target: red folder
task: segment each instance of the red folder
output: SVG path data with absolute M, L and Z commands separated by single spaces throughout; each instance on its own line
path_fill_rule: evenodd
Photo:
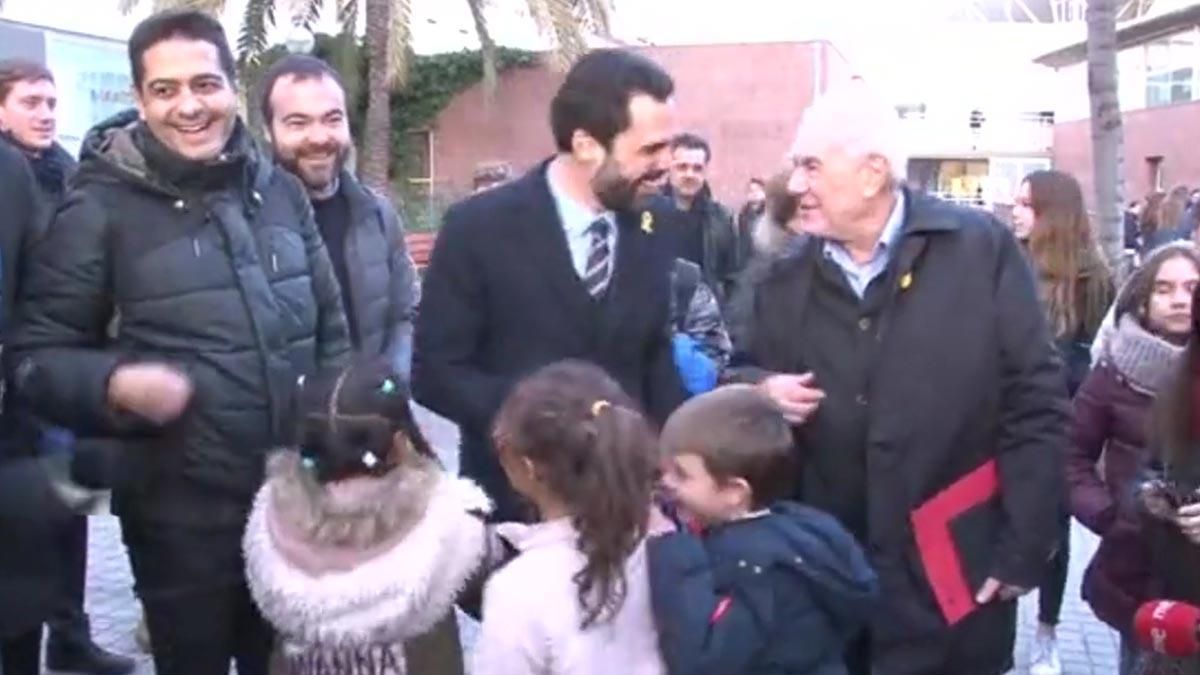
M 929 582 L 945 619 L 951 627 L 975 610 L 974 592 L 963 570 L 961 559 L 950 529 L 951 522 L 964 513 L 990 500 L 1000 493 L 996 461 L 990 460 L 930 499 L 911 514 L 911 520 L 918 550 Z

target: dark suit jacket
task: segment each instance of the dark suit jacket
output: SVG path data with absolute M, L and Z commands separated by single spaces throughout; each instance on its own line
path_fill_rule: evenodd
M 515 518 L 521 514 L 488 440 L 492 419 L 510 388 L 521 378 L 551 363 L 570 358 L 588 360 L 602 367 L 660 423 L 684 399 L 668 339 L 669 263 L 642 227 L 643 211 L 619 214 L 616 256 L 612 282 L 604 299 L 593 301 L 573 268 L 563 228 L 546 180 L 547 161 L 517 181 L 472 197 L 448 209 L 424 278 L 422 309 L 417 318 L 413 375 L 416 400 L 461 426 L 462 473 L 479 481 L 497 503 L 496 518 Z

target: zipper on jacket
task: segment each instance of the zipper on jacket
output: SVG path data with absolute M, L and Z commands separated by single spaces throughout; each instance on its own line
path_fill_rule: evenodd
M 193 237 L 193 248 L 194 254 L 196 258 L 201 258 L 201 253 L 200 243 L 197 237 Z
M 276 251 L 272 251 L 271 256 L 271 260 L 272 272 L 277 274 L 279 270 L 278 267 L 278 259 Z

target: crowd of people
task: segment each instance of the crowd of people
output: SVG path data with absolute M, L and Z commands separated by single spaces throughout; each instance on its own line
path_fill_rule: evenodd
M 237 70 L 223 27 L 205 13 L 173 10 L 143 20 L 128 40 L 136 108 L 95 126 L 75 161 L 54 142 L 54 74 L 34 62 L 0 62 L 0 253 L 3 266 L 4 441 L 0 461 L 0 659 L 4 675 L 38 674 L 46 624 L 46 667 L 106 675 L 129 673 L 134 662 L 94 645 L 83 608 L 87 515 L 110 489 L 159 675 L 290 674 L 463 674 L 456 607 L 482 621 L 470 664 L 477 675 L 576 674 L 1001 675 L 1012 669 L 1018 597 L 1040 591 L 1033 675 L 1062 673 L 1055 632 L 1065 591 L 1072 515 L 1102 538 L 1081 590 L 1098 617 L 1121 634 L 1121 675 L 1200 674 L 1200 656 L 1161 653 L 1135 629 L 1140 606 L 1159 598 L 1200 605 L 1200 384 L 1200 254 L 1188 230 L 1161 226 L 1189 218 L 1186 189 L 1140 211 L 1141 266 L 1120 286 L 1100 253 L 1077 180 L 1056 170 L 1029 174 L 1016 194 L 1011 223 L 910 189 L 897 113 L 859 79 L 835 85 L 806 110 L 781 164 L 749 180 L 742 208 L 722 206 L 706 180 L 722 149 L 678 128 L 671 74 L 633 50 L 596 49 L 577 60 L 548 106 L 554 153 L 520 177 L 500 163 L 477 174 L 474 194 L 447 209 L 427 268 L 418 276 L 405 244 L 403 220 L 389 199 L 363 186 L 346 166 L 352 145 L 345 89 L 336 71 L 315 57 L 288 55 L 267 70 L 256 93 L 266 143 L 237 114 Z M 461 476 L 447 473 L 413 413 L 418 402 L 459 426 Z

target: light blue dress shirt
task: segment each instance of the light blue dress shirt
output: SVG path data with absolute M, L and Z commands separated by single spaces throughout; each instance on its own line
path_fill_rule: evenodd
M 905 216 L 904 193 L 898 190 L 894 207 L 882 232 L 872 258 L 864 264 L 857 264 L 844 245 L 839 242 L 826 240 L 823 249 L 825 257 L 835 263 L 842 270 L 849 285 L 861 299 L 872 281 L 883 274 L 899 241 Z
M 547 170 L 547 180 L 566 238 L 573 266 L 577 274 L 581 279 L 586 272 L 587 259 L 591 248 L 592 236 L 589 229 L 596 220 L 603 217 L 610 223 L 608 241 L 610 253 L 610 269 L 615 269 L 617 229 L 613 212 L 596 212 L 571 197 L 555 182 L 552 172 Z

